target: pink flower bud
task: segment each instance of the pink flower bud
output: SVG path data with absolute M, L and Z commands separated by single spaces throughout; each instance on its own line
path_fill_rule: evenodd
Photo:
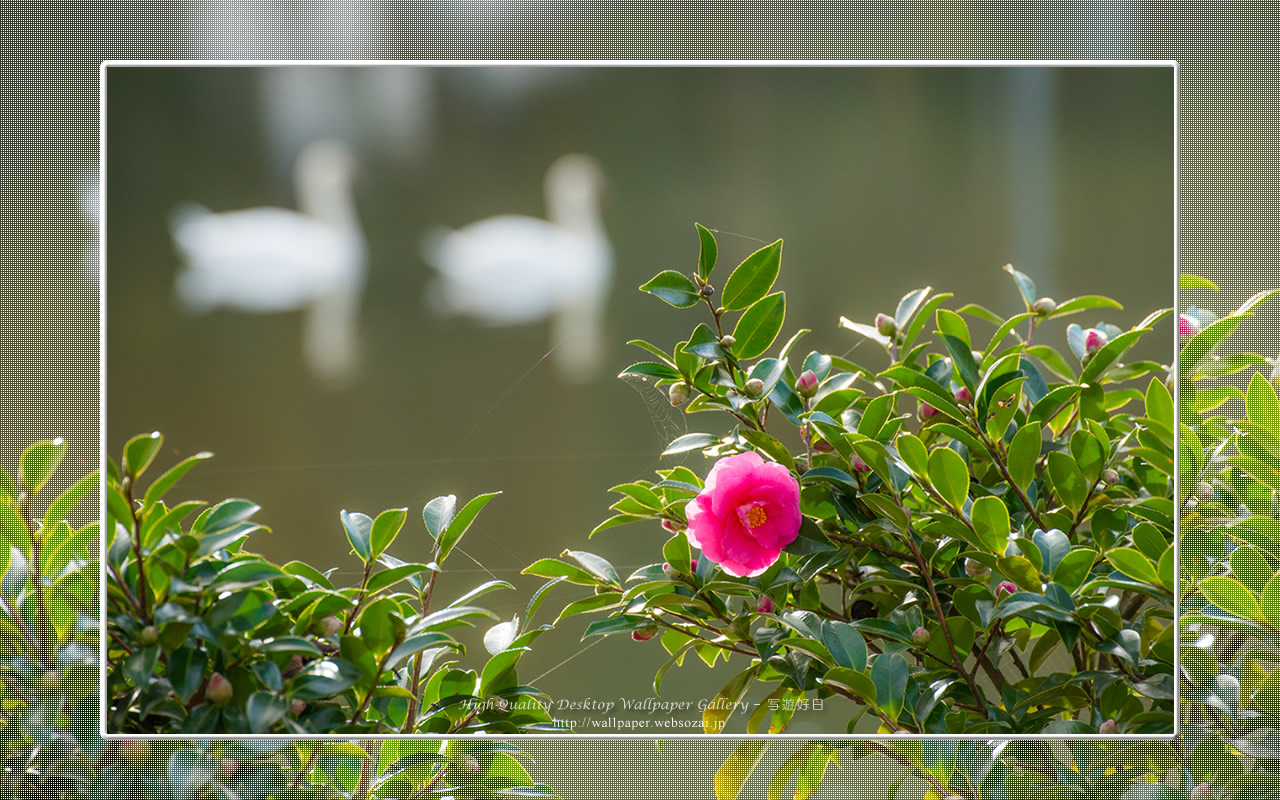
M 1114 735 L 1119 733 L 1119 725 L 1115 719 L 1106 719 L 1099 727 L 1099 733 L 1103 735 Z
M 762 595 L 758 600 L 756 604 L 756 611 L 760 613 L 771 613 L 775 608 L 773 600 L 767 595 Z
M 1180 314 L 1178 321 L 1179 339 L 1184 345 L 1200 331 L 1200 325 L 1199 320 L 1192 316 L 1187 314 Z
M 972 402 L 973 396 L 967 386 L 963 386 L 955 391 L 954 396 L 957 401 L 967 404 Z
M 290 703 L 290 710 L 295 715 L 300 715 L 306 708 L 306 703 L 300 699 L 292 699 Z
M 651 624 L 635 630 L 631 634 L 633 641 L 647 641 L 657 636 L 659 629 L 656 624 Z
M 854 454 L 852 462 L 852 467 L 855 472 L 860 473 L 867 473 L 871 471 L 871 467 L 863 461 L 859 455 Z
M 1196 499 L 1202 502 L 1208 502 L 1213 500 L 1215 495 L 1215 491 L 1212 485 L 1204 480 L 1195 485 L 1195 493 Z
M 340 618 L 333 616 L 329 616 L 322 619 L 318 624 L 318 628 L 321 635 L 331 636 L 339 634 L 343 629 L 343 624 Z
M 1212 800 L 1213 796 L 1213 790 L 1211 785 L 1207 782 L 1202 782 L 1193 788 L 1190 794 L 1190 800 Z
M 211 702 L 218 705 L 223 705 L 231 700 L 234 690 L 231 682 L 220 673 L 215 672 L 209 679 L 205 694 L 207 699 Z
M 912 634 L 912 640 L 915 645 L 923 647 L 928 644 L 931 638 L 930 633 L 924 626 L 918 626 Z
M 999 598 L 1006 594 L 1011 594 L 1017 591 L 1017 588 L 1015 584 L 1009 581 L 1002 581 L 997 588 L 997 598 Z
M 688 385 L 684 383 L 678 383 L 673 385 L 669 388 L 668 393 L 670 404 L 674 407 L 682 407 L 688 400 L 690 396 L 690 390 Z
M 918 416 L 921 421 L 925 421 L 934 417 L 941 413 L 936 408 L 925 402 L 920 402 L 918 410 Z
M 674 521 L 667 519 L 663 519 L 661 524 L 663 529 L 673 534 L 677 533 L 681 530 Z
M 808 398 L 813 396 L 817 389 L 818 384 L 818 380 L 815 374 L 812 370 L 806 370 L 801 373 L 796 382 L 795 388 L 797 393 L 802 397 Z
M 468 755 L 461 761 L 460 765 L 465 773 L 473 775 L 479 773 L 481 769 L 481 766 L 478 760 L 472 755 Z
M 1108 468 L 1103 470 L 1100 476 L 1103 483 L 1108 486 L 1114 486 L 1119 482 L 1120 478 L 1119 474 L 1116 470 Z
M 1085 333 L 1085 348 L 1086 354 L 1093 354 L 1107 344 L 1109 340 L 1106 334 L 1095 328 L 1090 328 Z
M 220 777 L 224 780 L 232 778 L 238 770 L 238 762 L 230 758 L 225 758 L 220 761 L 219 770 Z
M 896 321 L 890 315 L 883 313 L 878 313 L 875 318 L 875 327 L 878 333 L 887 337 L 891 337 L 895 335 L 897 331 Z
M 744 385 L 744 391 L 749 397 L 756 398 L 762 395 L 764 388 L 764 382 L 758 378 L 751 378 L 746 381 Z

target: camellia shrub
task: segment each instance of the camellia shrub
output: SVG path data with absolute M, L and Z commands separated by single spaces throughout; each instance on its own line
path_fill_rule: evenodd
M 1181 565 L 1180 734 L 1176 739 L 1040 741 L 950 741 L 808 742 L 796 747 L 769 777 L 768 797 L 805 797 L 849 762 L 870 756 L 888 761 L 888 781 L 903 797 L 907 780 L 924 787 L 929 800 L 1080 800 L 1087 797 L 1138 800 L 1280 800 L 1280 575 L 1280 516 L 1275 501 L 1280 488 L 1280 371 L 1275 361 L 1231 347 L 1229 338 L 1275 290 L 1257 293 L 1224 317 L 1192 305 L 1179 317 L 1180 475 Z M 713 780 L 717 800 L 736 799 L 759 764 L 767 741 L 744 741 L 725 762 Z M 1214 292 L 1218 287 L 1203 278 L 1183 275 L 1183 292 Z
M 466 649 L 449 630 L 497 616 L 475 603 L 483 594 L 512 585 L 492 580 L 443 605 L 434 594 L 439 572 L 475 518 L 496 493 L 480 495 L 458 509 L 453 495 L 435 498 L 423 508 L 423 522 L 434 543 L 431 563 L 407 563 L 388 553 L 407 518 L 407 509 L 391 509 L 373 517 L 343 510 L 340 524 L 361 566 L 359 582 L 349 586 L 334 585 L 333 574 L 298 560 L 279 566 L 243 548 L 248 537 L 263 527 L 252 520 L 258 505 L 235 498 L 210 506 L 194 499 L 167 505 L 164 498 L 183 475 L 210 454 L 202 453 L 183 460 L 144 487 L 141 480 L 160 448 L 162 437 L 157 433 L 134 437 L 125 446 L 120 467 L 108 462 L 107 635 L 107 722 L 110 732 L 209 734 L 308 733 L 511 733 L 556 730 L 537 689 L 519 683 L 516 667 L 531 643 L 551 626 L 522 630 L 516 620 L 491 626 L 483 639 L 490 656 L 474 670 L 458 664 Z
M 595 594 L 575 602 L 561 615 L 608 611 L 586 628 L 586 636 L 624 634 L 665 648 L 671 656 L 653 678 L 656 693 L 669 670 L 692 660 L 726 671 L 725 687 L 705 704 L 704 731 L 719 734 L 755 685 L 765 697 L 739 725 L 747 732 L 782 732 L 808 698 L 847 704 L 849 732 L 868 714 L 880 732 L 1023 734 L 1171 734 L 1175 686 L 1174 409 L 1168 364 L 1123 359 L 1172 312 L 1158 309 L 1125 329 L 1105 320 L 1090 328 L 1055 323 L 1082 312 L 1123 321 L 1120 303 L 1092 294 L 1059 302 L 1038 295 L 1032 279 L 1008 266 L 1024 306 L 1006 315 L 972 304 L 951 307 L 952 294 L 917 288 L 869 323 L 840 319 L 842 327 L 882 348 L 886 362 L 875 367 L 817 351 L 799 357 L 802 328 L 775 351 L 785 320 L 785 293 L 771 291 L 781 268 L 781 240 L 752 253 L 715 286 L 717 243 L 709 230 L 697 225 L 701 252 L 690 274 L 664 270 L 640 288 L 677 308 L 700 308 L 705 315 L 686 340 L 663 346 L 633 340 L 651 356 L 621 373 L 648 379 L 703 423 L 670 443 L 662 455 L 700 454 L 707 459 L 616 486 L 614 513 L 591 536 L 637 522 L 653 531 L 655 562 L 622 579 L 606 558 L 574 550 L 575 563 L 543 558 L 525 572 L 591 586 Z

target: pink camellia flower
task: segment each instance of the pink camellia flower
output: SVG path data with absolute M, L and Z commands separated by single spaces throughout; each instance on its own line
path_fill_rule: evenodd
M 799 503 L 799 485 L 790 472 L 780 464 L 765 461 L 756 453 L 749 452 L 718 460 L 708 473 L 704 490 L 686 506 L 689 541 L 729 574 L 738 577 L 750 577 L 760 574 L 777 561 L 783 548 L 796 539 L 801 522 Z
M 762 595 L 758 600 L 756 604 L 756 610 L 761 613 L 771 613 L 775 607 L 771 597 L 767 595 Z
M 1102 331 L 1092 327 L 1085 332 L 1085 348 L 1086 354 L 1092 354 L 1107 344 L 1109 340 L 1106 334 Z
M 925 402 L 920 402 L 918 412 L 919 418 L 923 421 L 927 420 L 941 413 L 940 411 L 931 405 Z
M 956 400 L 962 403 L 971 403 L 973 399 L 973 395 L 967 386 L 962 386 L 953 393 Z
M 1200 331 L 1200 322 L 1194 317 L 1187 314 L 1180 314 L 1178 319 L 1179 333 L 1180 340 L 1184 344 L 1193 337 Z
M 1005 594 L 1013 594 L 1017 589 L 1016 585 L 1009 581 L 1002 581 L 997 588 L 997 597 L 1001 597 Z

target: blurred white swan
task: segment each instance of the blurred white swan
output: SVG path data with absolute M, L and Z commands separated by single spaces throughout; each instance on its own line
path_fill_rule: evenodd
M 423 238 L 422 258 L 439 271 L 441 280 L 427 287 L 427 301 L 445 312 L 468 315 L 492 326 L 517 325 L 551 317 L 552 362 L 563 377 L 577 381 L 590 379 L 601 363 L 603 305 L 611 282 L 612 252 L 600 218 L 599 199 L 604 175 L 595 160 L 577 153 L 560 157 L 547 171 L 544 189 L 548 220 L 512 215 L 491 217 L 454 231 L 433 231 Z
M 216 214 L 193 204 L 177 209 L 171 221 L 172 236 L 187 265 L 175 282 L 178 298 L 190 310 L 201 312 L 220 307 L 258 314 L 304 309 L 303 354 L 308 367 L 321 378 L 338 381 L 351 375 L 357 363 L 357 321 L 365 269 L 365 247 L 351 191 L 358 164 L 347 145 L 330 139 L 312 142 L 301 152 L 294 167 L 298 211 L 265 207 Z

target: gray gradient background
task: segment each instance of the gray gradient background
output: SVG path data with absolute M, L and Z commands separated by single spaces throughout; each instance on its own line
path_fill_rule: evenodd
M 72 446 L 62 480 L 93 468 L 97 454 L 97 300 L 77 275 L 91 234 L 74 201 L 78 182 L 95 161 L 97 129 L 97 64 L 104 58 L 552 58 L 1120 58 L 1177 59 L 1181 65 L 1181 269 L 1217 280 L 1223 309 L 1274 282 L 1277 151 L 1274 107 L 1276 16 L 1259 11 L 1220 11 L 1203 4 L 1057 3 L 1047 7 L 1000 3 L 935 4 L 903 3 L 857 15 L 806 19 L 796 8 L 778 12 L 762 5 L 707 5 L 638 17 L 629 5 L 575 4 L 551 8 L 533 4 L 450 5 L 447 15 L 419 6 L 382 4 L 396 21 L 384 30 L 363 30 L 361 5 L 331 3 L 294 25 L 289 14 L 303 14 L 302 5 L 227 4 L 219 20 L 225 32 L 212 47 L 193 44 L 183 17 L 165 3 L 114 3 L 51 10 L 30 5 L 8 8 L 1 139 L 3 215 L 0 338 L 4 343 L 0 399 L 5 467 L 12 468 L 21 447 L 38 438 L 65 435 Z M 734 745 L 730 740 L 691 741 L 525 742 L 537 762 L 533 773 L 567 797 L 711 797 L 710 774 Z M 820 796 L 878 798 L 897 772 L 867 759 L 830 774 Z M 1245 331 L 1265 354 L 1276 344 L 1262 333 L 1273 321 L 1261 316 Z M 763 783 L 752 782 L 744 796 L 763 795 Z M 771 775 L 768 758 L 757 779 Z M 899 797 L 920 797 L 905 786 Z

